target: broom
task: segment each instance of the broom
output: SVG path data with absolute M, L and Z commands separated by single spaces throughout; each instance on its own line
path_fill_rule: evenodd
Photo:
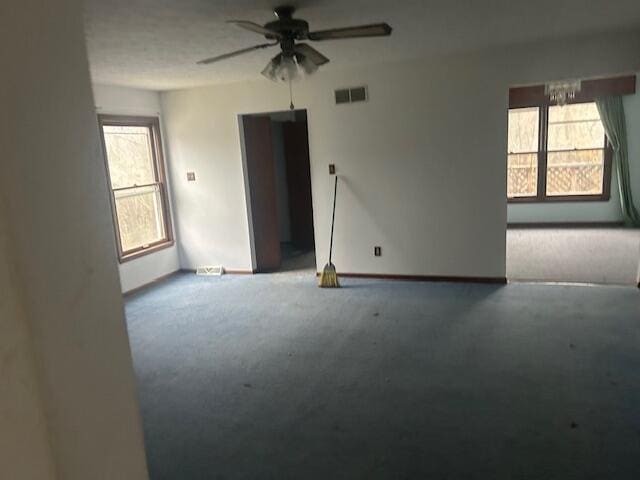
M 323 288 L 340 288 L 335 267 L 332 263 L 332 249 L 335 215 L 336 203 L 337 187 L 338 177 L 336 174 L 334 186 L 334 193 L 333 210 L 331 228 L 330 250 L 329 255 L 329 262 L 325 266 L 320 276 L 319 282 L 319 286 Z

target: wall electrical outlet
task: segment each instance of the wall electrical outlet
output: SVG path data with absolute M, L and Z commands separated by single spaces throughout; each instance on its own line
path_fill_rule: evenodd
M 187 181 L 190 182 L 194 182 L 196 180 L 195 176 L 195 172 L 187 172 Z
M 381 256 L 381 247 L 379 246 L 374 246 L 374 256 L 379 257 Z

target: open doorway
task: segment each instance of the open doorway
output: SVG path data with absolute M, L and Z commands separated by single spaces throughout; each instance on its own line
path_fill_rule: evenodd
M 613 80 L 601 79 L 578 82 L 572 95 L 560 101 L 550 98 L 544 85 L 512 88 L 509 93 L 507 173 L 508 220 L 506 242 L 506 272 L 509 280 L 632 285 L 638 284 L 638 263 L 640 256 L 640 230 L 624 227 L 621 205 L 619 179 L 613 167 L 614 149 L 607 133 L 614 127 L 605 125 L 601 111 L 605 106 L 601 99 L 609 95 L 630 93 L 635 87 L 635 77 L 623 77 Z
M 315 269 L 315 248 L 307 119 L 307 110 L 241 115 L 240 122 L 247 199 L 251 232 L 254 269 L 258 272 L 269 272 L 291 270 Z

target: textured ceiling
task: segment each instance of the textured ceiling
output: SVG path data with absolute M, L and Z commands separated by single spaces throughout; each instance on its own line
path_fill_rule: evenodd
M 293 3 L 298 9 L 296 16 L 307 20 L 313 30 L 386 21 L 394 28 L 392 37 L 384 38 L 315 42 L 314 46 L 332 60 L 322 69 L 332 69 L 485 48 L 490 46 L 583 34 L 600 31 L 636 28 L 640 23 L 640 0 L 301 0 Z M 197 60 L 264 42 L 264 37 L 225 23 L 229 19 L 246 19 L 262 24 L 273 19 L 272 8 L 282 2 L 264 0 L 85 0 L 86 35 L 93 82 L 162 90 L 259 78 L 259 72 L 278 49 L 260 50 L 208 66 L 195 65 Z

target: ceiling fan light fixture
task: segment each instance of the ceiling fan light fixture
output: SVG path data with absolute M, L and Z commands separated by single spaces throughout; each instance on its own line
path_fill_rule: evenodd
M 261 74 L 268 79 L 277 83 L 278 77 L 276 72 L 279 62 L 275 60 L 277 59 L 279 55 L 270 60 L 266 67 L 262 70 Z
M 270 80 L 276 82 L 281 82 L 286 83 L 299 80 L 305 76 L 310 75 L 319 69 L 315 64 L 302 55 L 298 54 L 290 56 L 288 55 L 278 54 L 271 60 L 263 70 L 261 74 Z
M 298 66 L 301 68 L 305 75 L 310 75 L 314 73 L 318 70 L 318 66 L 306 56 L 296 52 L 296 58 Z

